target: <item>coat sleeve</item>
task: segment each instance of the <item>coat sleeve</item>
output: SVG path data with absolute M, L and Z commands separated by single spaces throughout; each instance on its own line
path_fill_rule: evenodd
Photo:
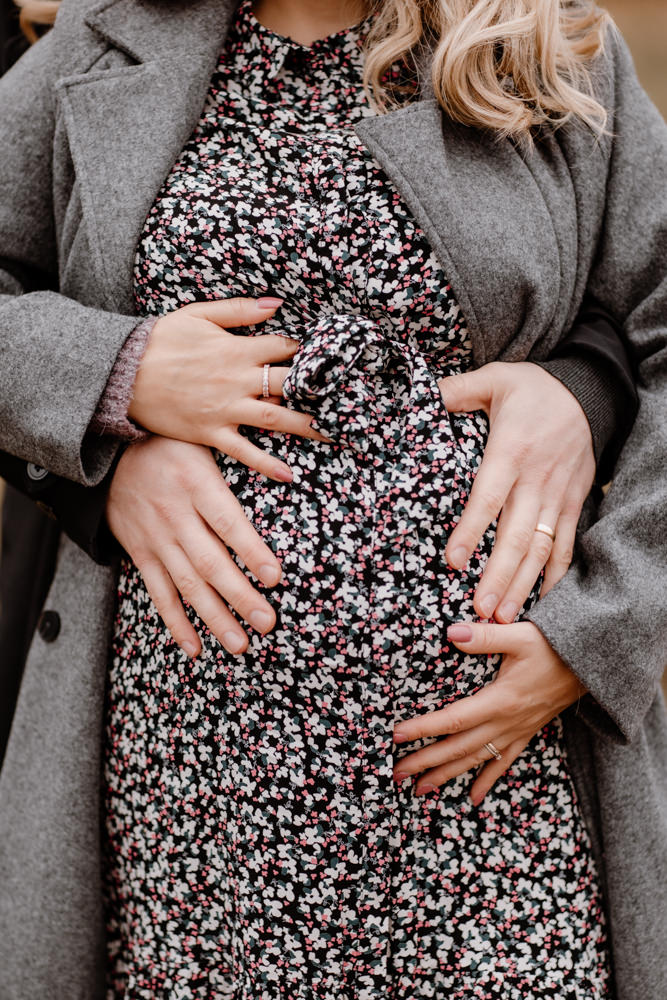
M 597 521 L 579 535 L 574 562 L 565 577 L 528 615 L 591 693 L 579 706 L 579 711 L 595 729 L 623 742 L 635 738 L 656 695 L 667 660 L 667 400 L 667 126 L 639 84 L 627 46 L 614 29 L 608 53 L 612 64 L 613 94 L 606 196 L 602 229 L 586 292 L 620 323 L 638 371 L 639 414 L 617 462 L 612 486 L 600 506 Z
M 54 79 L 62 74 L 56 28 L 37 42 L 0 81 L 0 402 L 0 449 L 82 484 L 93 485 L 104 479 L 118 445 L 114 439 L 88 434 L 88 428 L 116 358 L 138 319 L 85 306 L 58 293 L 58 260 L 51 167 L 55 124 Z

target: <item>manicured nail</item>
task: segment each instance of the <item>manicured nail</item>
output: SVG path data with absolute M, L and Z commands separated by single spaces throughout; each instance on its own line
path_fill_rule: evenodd
M 275 309 L 282 305 L 284 300 L 280 298 L 267 296 L 268 297 L 262 297 L 256 300 L 256 304 L 258 308 L 270 310 L 271 309 Z
M 243 650 L 245 643 L 245 636 L 237 632 L 229 631 L 224 633 L 222 637 L 224 646 L 233 654 L 238 654 Z
M 275 467 L 274 474 L 275 478 L 280 481 L 288 483 L 293 481 L 293 474 L 291 469 L 286 466 L 281 465 Z
M 448 627 L 447 632 L 448 638 L 456 642 L 468 642 L 472 640 L 473 636 L 473 632 L 470 626 L 463 624 L 454 624 Z
M 270 587 L 275 586 L 281 578 L 281 570 L 280 568 L 270 564 L 263 564 L 259 570 L 259 578 L 264 585 Z
M 415 793 L 418 796 L 422 796 L 438 790 L 435 785 L 429 784 L 425 784 L 418 788 Z
M 514 621 L 518 613 L 519 608 L 517 603 L 509 601 L 502 605 L 499 610 L 498 615 L 505 621 L 509 623 Z
M 467 550 L 462 547 L 457 547 L 452 553 L 448 561 L 453 568 L 461 569 L 466 565 L 468 558 Z
M 273 617 L 269 612 L 258 609 L 252 612 L 251 612 L 248 619 L 250 624 L 259 632 L 263 633 L 269 630 L 273 623 Z
M 197 654 L 198 650 L 197 646 L 193 642 L 186 641 L 181 644 L 182 648 L 185 652 L 190 658 L 194 658 Z
M 408 741 L 409 737 L 406 731 L 399 729 L 394 730 L 393 737 L 393 742 L 396 744 Z
M 489 594 L 480 601 L 480 607 L 484 618 L 490 618 L 495 610 L 498 600 L 498 596 L 494 594 Z
M 400 783 L 404 780 L 409 776 L 406 772 L 394 772 L 393 777 L 395 782 Z

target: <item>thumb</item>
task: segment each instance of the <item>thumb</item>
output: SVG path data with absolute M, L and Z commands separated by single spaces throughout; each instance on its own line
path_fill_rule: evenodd
M 491 380 L 487 371 L 483 368 L 477 370 L 448 376 L 440 380 L 438 384 L 445 404 L 448 411 L 453 413 L 462 412 L 469 412 L 481 409 L 488 413 L 492 391 Z
M 258 299 L 238 297 L 194 303 L 183 307 L 189 314 L 208 320 L 224 328 L 230 328 L 257 324 L 273 315 L 282 303 L 282 299 L 275 297 L 265 296 Z

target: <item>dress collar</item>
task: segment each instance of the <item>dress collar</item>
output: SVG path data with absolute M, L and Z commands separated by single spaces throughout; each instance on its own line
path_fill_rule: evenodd
M 253 13 L 253 0 L 240 0 L 226 46 L 227 57 L 241 59 L 245 72 L 259 71 L 265 80 L 279 76 L 286 63 L 308 67 L 313 71 L 327 67 L 331 70 L 335 67 L 360 80 L 363 70 L 363 44 L 372 23 L 373 15 L 369 15 L 357 24 L 318 40 L 309 45 L 304 45 L 271 30 L 260 23 Z

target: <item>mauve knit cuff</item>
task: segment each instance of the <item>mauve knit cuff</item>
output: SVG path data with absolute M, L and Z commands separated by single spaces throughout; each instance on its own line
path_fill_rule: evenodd
M 109 435 L 130 442 L 140 441 L 148 437 L 149 433 L 136 425 L 128 418 L 127 414 L 131 401 L 138 368 L 143 357 L 152 328 L 159 317 L 147 317 L 139 323 L 130 334 L 118 355 L 104 391 L 90 425 L 89 430 L 98 434 Z

